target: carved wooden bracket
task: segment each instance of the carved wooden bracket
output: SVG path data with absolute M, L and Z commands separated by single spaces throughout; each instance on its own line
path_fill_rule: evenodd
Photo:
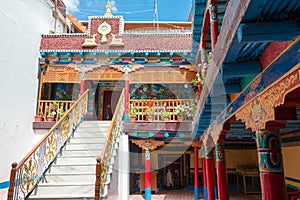
M 162 145 L 165 143 L 162 141 L 156 141 L 152 139 L 148 140 L 131 140 L 134 144 L 138 145 L 140 148 L 144 149 L 153 150 L 157 148 L 157 147 Z
M 236 113 L 236 119 L 245 122 L 246 128 L 250 128 L 254 131 L 265 129 L 266 124 L 268 121 L 275 120 L 275 113 L 274 108 L 284 104 L 285 97 L 288 93 L 300 86 L 300 64 L 298 64 L 296 68 L 274 84 L 266 90 L 253 99 L 241 109 Z

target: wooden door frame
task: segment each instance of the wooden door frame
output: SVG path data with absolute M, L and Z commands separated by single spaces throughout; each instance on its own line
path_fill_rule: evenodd
M 107 91 L 122 91 L 123 88 L 100 88 L 99 95 L 99 109 L 101 109 L 98 116 L 97 115 L 98 120 L 103 120 L 103 114 L 104 98 L 104 92 Z

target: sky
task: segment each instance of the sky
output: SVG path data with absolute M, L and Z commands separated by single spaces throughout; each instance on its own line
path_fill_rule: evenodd
M 114 16 L 123 16 L 126 21 L 153 21 L 154 11 L 154 0 L 111 0 L 112 9 L 111 9 Z M 157 4 L 158 16 L 158 21 L 187 21 L 188 19 L 193 0 L 156 0 Z M 87 21 L 89 16 L 103 16 L 106 10 L 107 0 L 63 0 L 67 7 L 67 13 L 71 14 L 80 21 Z

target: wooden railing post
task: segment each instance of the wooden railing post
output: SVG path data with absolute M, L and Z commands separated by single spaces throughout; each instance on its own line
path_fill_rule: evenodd
M 16 170 L 17 164 L 15 161 L 13 164 L 12 162 L 12 167 L 10 177 L 10 183 L 8 191 L 8 196 L 7 200 L 13 200 L 14 194 L 14 189 L 15 183 L 14 185 L 16 174 Z
M 101 173 L 101 158 L 97 158 L 96 161 L 97 159 L 96 170 L 96 175 L 95 190 L 95 195 L 94 200 L 100 200 L 100 189 Z

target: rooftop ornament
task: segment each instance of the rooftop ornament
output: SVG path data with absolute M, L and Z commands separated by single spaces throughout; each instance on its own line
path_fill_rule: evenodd
M 98 34 L 94 34 L 93 33 L 92 38 L 88 38 L 84 39 L 84 44 L 83 42 L 82 47 L 96 47 L 97 46 L 96 39 L 96 35 Z
M 106 11 L 104 15 L 104 16 L 108 17 L 113 16 L 111 12 L 111 7 L 110 0 L 108 0 L 106 7 Z

